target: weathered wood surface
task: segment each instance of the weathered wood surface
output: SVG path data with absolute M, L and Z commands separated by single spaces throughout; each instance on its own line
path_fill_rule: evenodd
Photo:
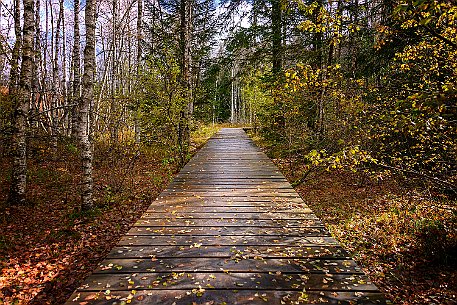
M 241 129 L 223 129 L 213 137 L 181 171 L 174 180 L 130 230 L 95 271 L 71 297 L 66 304 L 170 304 L 351 304 L 385 304 L 383 296 L 356 264 L 330 235 L 319 220 L 306 205 L 266 155 L 259 150 Z

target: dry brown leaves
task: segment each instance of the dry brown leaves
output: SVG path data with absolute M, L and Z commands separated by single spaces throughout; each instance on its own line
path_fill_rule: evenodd
M 93 270 L 131 225 L 145 210 L 168 182 L 169 174 L 177 169 L 172 165 L 163 166 L 161 162 L 142 156 L 128 173 L 128 182 L 124 177 L 122 169 L 111 167 L 106 163 L 98 163 L 95 168 L 96 194 L 98 209 L 94 212 L 86 215 L 78 213 L 78 177 L 72 174 L 78 172 L 74 161 L 44 161 L 30 165 L 30 197 L 35 201 L 28 206 L 3 207 L 0 219 L 0 304 L 62 304 L 89 272 Z M 8 185 L 5 175 L 0 179 L 0 201 L 5 201 L 8 189 Z M 123 189 L 116 192 L 111 190 L 108 184 L 120 179 L 125 180 Z M 2 159 L 1 169 L 9 168 L 10 160 Z

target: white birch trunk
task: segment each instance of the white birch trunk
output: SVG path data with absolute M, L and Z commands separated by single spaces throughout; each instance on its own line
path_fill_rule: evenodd
M 27 153 L 26 138 L 27 116 L 30 102 L 32 87 L 33 46 L 34 30 L 34 0 L 23 0 L 24 10 L 23 42 L 22 45 L 22 62 L 18 88 L 15 100 L 15 110 L 13 120 L 14 126 L 12 139 L 14 156 L 9 197 L 8 201 L 12 204 L 21 204 L 26 202 L 25 193 L 26 193 L 27 167 L 26 157 Z
M 82 82 L 82 96 L 79 109 L 80 113 L 79 135 L 80 141 L 81 156 L 83 172 L 82 183 L 82 201 L 81 206 L 83 210 L 88 210 L 93 208 L 93 189 L 92 166 L 93 157 L 90 136 L 90 127 L 91 123 L 90 108 L 94 98 L 94 84 L 95 62 L 95 32 L 96 22 L 95 18 L 96 0 L 87 0 L 85 10 L 86 40 L 86 45 L 84 51 L 84 72 Z

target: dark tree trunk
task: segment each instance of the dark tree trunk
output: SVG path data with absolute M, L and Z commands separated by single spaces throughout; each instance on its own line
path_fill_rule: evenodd
M 272 29 L 272 71 L 275 76 L 282 70 L 282 17 L 281 4 L 280 0 L 272 0 L 272 9 L 271 13 Z
M 186 106 L 180 113 L 180 118 L 178 126 L 178 145 L 180 149 L 181 157 L 181 163 L 185 163 L 185 158 L 187 154 L 190 143 L 190 122 L 193 108 L 192 99 L 191 63 L 192 17 L 192 5 L 191 0 L 181 0 L 180 5 L 180 57 L 181 79 L 182 84 L 185 89 L 184 99 L 188 101 Z

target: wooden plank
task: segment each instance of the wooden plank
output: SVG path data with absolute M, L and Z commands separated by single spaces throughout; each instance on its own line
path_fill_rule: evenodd
M 246 236 L 242 235 L 236 236 L 232 235 L 228 236 L 216 235 L 201 236 L 181 235 L 151 235 L 147 236 L 123 236 L 117 245 L 136 245 L 167 246 L 171 245 L 180 246 L 188 246 L 196 244 L 200 244 L 206 246 L 214 245 L 215 246 L 221 246 L 226 245 L 230 246 L 245 245 L 262 245 L 283 246 L 298 245 L 302 246 L 325 245 L 338 245 L 337 241 L 331 237 L 296 237 L 277 235 L 272 235 L 266 236 L 262 235 L 252 236 Z
M 322 304 L 385 304 L 383 297 L 348 254 L 329 233 L 269 159 L 253 143 L 241 129 L 223 129 L 212 138 L 181 171 L 165 191 L 158 197 L 94 272 L 72 296 L 66 304 L 92 305 L 99 304 L 167 304 L 171 305 L 190 304 Z
M 267 259 L 258 258 L 254 259 L 231 258 L 227 259 L 216 257 L 218 258 L 165 258 L 159 259 L 155 258 L 141 259 L 106 259 L 93 273 L 135 273 L 140 271 L 151 272 L 252 272 L 270 272 L 293 273 L 312 273 L 335 274 L 343 273 L 348 274 L 362 274 L 360 269 L 353 260 L 331 259 L 300 259 L 296 258 L 292 259 L 275 258 Z
M 312 276 L 304 274 L 264 273 L 226 273 L 222 272 L 204 273 L 193 272 L 189 273 L 184 272 L 180 273 L 172 272 L 166 273 L 135 273 L 133 274 L 125 273 L 113 275 L 111 274 L 95 274 L 81 285 L 81 291 L 104 291 L 108 289 L 111 291 L 121 291 L 127 289 L 143 290 L 148 289 L 160 290 L 167 289 L 190 290 L 195 289 L 195 282 L 197 282 L 206 289 L 215 290 L 213 289 L 262 290 L 273 290 L 279 287 L 284 290 L 294 291 L 295 290 L 302 291 L 304 287 L 308 291 L 360 291 L 375 292 L 378 290 L 365 275 L 358 274 L 354 275 L 326 274 L 317 274 Z
M 139 221 L 133 225 L 137 227 L 140 226 L 169 226 L 190 227 L 213 226 L 230 226 L 234 227 L 243 226 L 268 227 L 280 226 L 281 227 L 322 227 L 323 223 L 319 220 L 315 219 L 296 219 L 292 220 L 276 219 L 252 219 L 248 218 L 240 219 L 220 219 L 222 218 L 214 219 L 201 219 L 193 218 L 187 219 L 165 218 L 158 218 L 156 219 L 149 219 L 145 222 Z
M 173 215 L 178 212 L 181 213 L 200 213 L 198 214 L 210 213 L 266 213 L 270 214 L 275 213 L 290 213 L 294 214 L 301 213 L 311 214 L 312 210 L 306 207 L 288 208 L 290 207 L 277 206 L 273 208 L 268 206 L 267 207 L 257 206 L 230 207 L 226 206 L 222 207 L 219 206 L 207 207 L 202 211 L 202 208 L 198 207 L 188 206 L 182 205 L 172 206 L 173 207 L 165 206 L 155 206 L 148 209 L 148 213 L 165 213 Z
M 314 228 L 306 227 L 262 227 L 250 226 L 246 227 L 234 226 L 229 227 L 219 226 L 184 227 L 178 226 L 171 227 L 167 226 L 146 227 L 142 226 L 138 226 L 130 229 L 126 234 L 128 236 L 132 235 L 139 236 L 150 236 L 151 234 L 160 235 L 165 235 L 188 234 L 194 236 L 221 235 L 233 236 L 268 235 L 306 236 L 331 236 L 324 227 L 312 227 Z
M 175 212 L 171 211 L 171 213 L 157 213 L 153 210 L 148 210 L 146 214 L 141 217 L 145 219 L 152 218 L 163 218 L 167 217 L 174 218 L 202 218 L 225 219 L 235 219 L 239 218 L 260 219 L 293 219 L 297 220 L 302 219 L 318 219 L 315 215 L 311 213 L 289 213 L 283 212 L 279 213 L 265 212 L 246 212 L 242 213 L 238 212 L 217 212 L 219 213 L 211 212 Z
M 236 257 L 243 257 L 252 258 L 256 257 L 269 258 L 279 258 L 283 257 L 292 258 L 317 258 L 330 259 L 335 258 L 346 259 L 350 259 L 349 254 L 339 246 L 310 246 L 306 247 L 296 246 L 277 246 L 273 245 L 263 246 L 204 246 L 197 247 L 183 246 L 151 246 L 117 246 L 108 254 L 107 258 L 149 258 L 153 257 L 160 258 L 183 257 L 223 257 L 227 258 Z
M 300 198 L 282 198 L 260 197 L 233 196 L 229 197 L 211 196 L 202 197 L 198 195 L 194 195 L 192 196 L 182 197 L 178 196 L 172 197 L 167 197 L 161 196 L 157 198 L 155 202 L 151 207 L 161 204 L 171 204 L 194 203 L 220 203 L 227 204 L 240 202 L 247 203 L 258 203 L 261 205 L 267 203 L 271 204 L 275 206 L 279 205 L 292 204 L 303 204 L 303 200 Z
M 376 305 L 385 304 L 382 294 L 374 292 L 319 291 L 290 291 L 277 289 L 273 290 L 241 290 L 236 289 L 226 290 L 202 290 L 197 286 L 192 290 L 142 290 L 138 291 L 133 294 L 132 291 L 118 291 L 105 295 L 106 291 L 94 292 L 75 292 L 69 299 L 68 305 L 84 305 L 88 304 L 99 305 L 107 305 L 120 304 L 127 301 L 132 305 L 156 304 L 165 305 L 187 305 L 191 304 L 206 305 L 212 304 L 217 305 L 225 304 L 229 305 L 256 305 L 311 304 L 322 304 L 335 305 L 345 304 Z

